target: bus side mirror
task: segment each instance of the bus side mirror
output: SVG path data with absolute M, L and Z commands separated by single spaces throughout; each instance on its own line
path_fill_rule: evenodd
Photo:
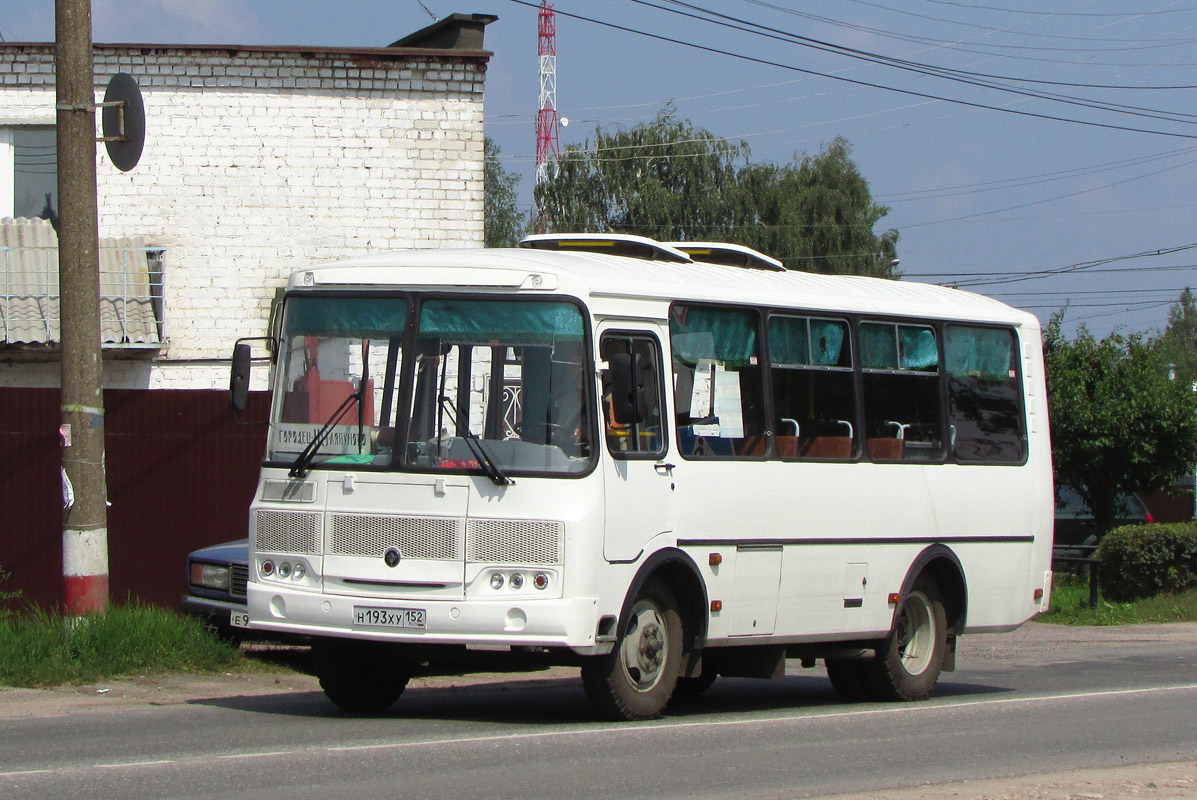
M 647 407 L 644 388 L 638 377 L 643 374 L 639 354 L 619 353 L 609 356 L 609 368 L 606 373 L 606 387 L 610 392 L 612 421 L 619 425 L 628 425 L 645 421 L 647 417 Z
M 239 342 L 235 345 L 231 361 L 230 390 L 229 401 L 232 409 L 236 412 L 244 411 L 247 405 L 250 379 L 251 363 L 251 350 L 250 345 L 244 342 Z

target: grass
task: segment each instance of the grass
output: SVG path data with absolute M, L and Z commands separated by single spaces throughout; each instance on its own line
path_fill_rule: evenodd
M 225 671 L 244 668 L 246 660 L 237 646 L 221 639 L 198 620 L 156 607 L 135 604 L 111 608 L 106 614 L 72 618 L 39 610 L 0 617 L 0 685 L 27 687 L 89 683 L 108 678 L 144 673 Z
M 1197 588 L 1178 594 L 1163 594 L 1151 598 L 1129 602 L 1112 602 L 1100 597 L 1096 609 L 1089 609 L 1089 586 L 1087 577 L 1081 578 L 1070 575 L 1057 575 L 1054 581 L 1050 609 L 1035 619 L 1040 622 L 1070 625 L 1086 625 L 1105 626 L 1186 621 L 1197 621 Z

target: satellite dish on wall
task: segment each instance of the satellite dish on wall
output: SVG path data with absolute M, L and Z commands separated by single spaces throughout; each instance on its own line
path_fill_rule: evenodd
M 145 135 L 145 113 L 141 92 L 135 79 L 127 73 L 118 73 L 112 77 L 107 87 L 102 105 L 102 138 L 112 163 L 122 171 L 129 171 L 137 164 L 143 151 Z

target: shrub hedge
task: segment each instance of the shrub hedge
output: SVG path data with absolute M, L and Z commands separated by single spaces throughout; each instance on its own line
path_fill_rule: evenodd
M 1197 523 L 1132 525 L 1115 529 L 1103 536 L 1095 555 L 1101 560 L 1099 573 L 1103 595 L 1116 602 L 1122 602 L 1151 597 L 1163 593 L 1179 593 L 1197 585 Z

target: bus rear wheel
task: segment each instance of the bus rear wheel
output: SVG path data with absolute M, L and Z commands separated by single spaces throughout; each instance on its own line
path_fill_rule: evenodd
M 939 588 L 931 578 L 921 576 L 904 599 L 890 635 L 873 659 L 860 662 L 869 688 L 874 697 L 881 700 L 923 700 L 931 694 L 939 677 L 946 654 L 947 625 L 946 614 Z
M 631 607 L 623 624 L 614 649 L 610 654 L 589 658 L 582 668 L 582 680 L 589 699 L 598 711 L 609 718 L 633 721 L 657 718 L 667 705 L 676 686 L 682 661 L 682 622 L 675 595 L 664 583 L 652 582 L 644 587 Z
M 405 689 L 411 674 L 411 666 L 399 646 L 387 643 L 348 639 L 317 638 L 312 641 L 313 665 L 321 686 L 328 699 L 341 708 L 352 713 L 380 713 L 392 706 Z

